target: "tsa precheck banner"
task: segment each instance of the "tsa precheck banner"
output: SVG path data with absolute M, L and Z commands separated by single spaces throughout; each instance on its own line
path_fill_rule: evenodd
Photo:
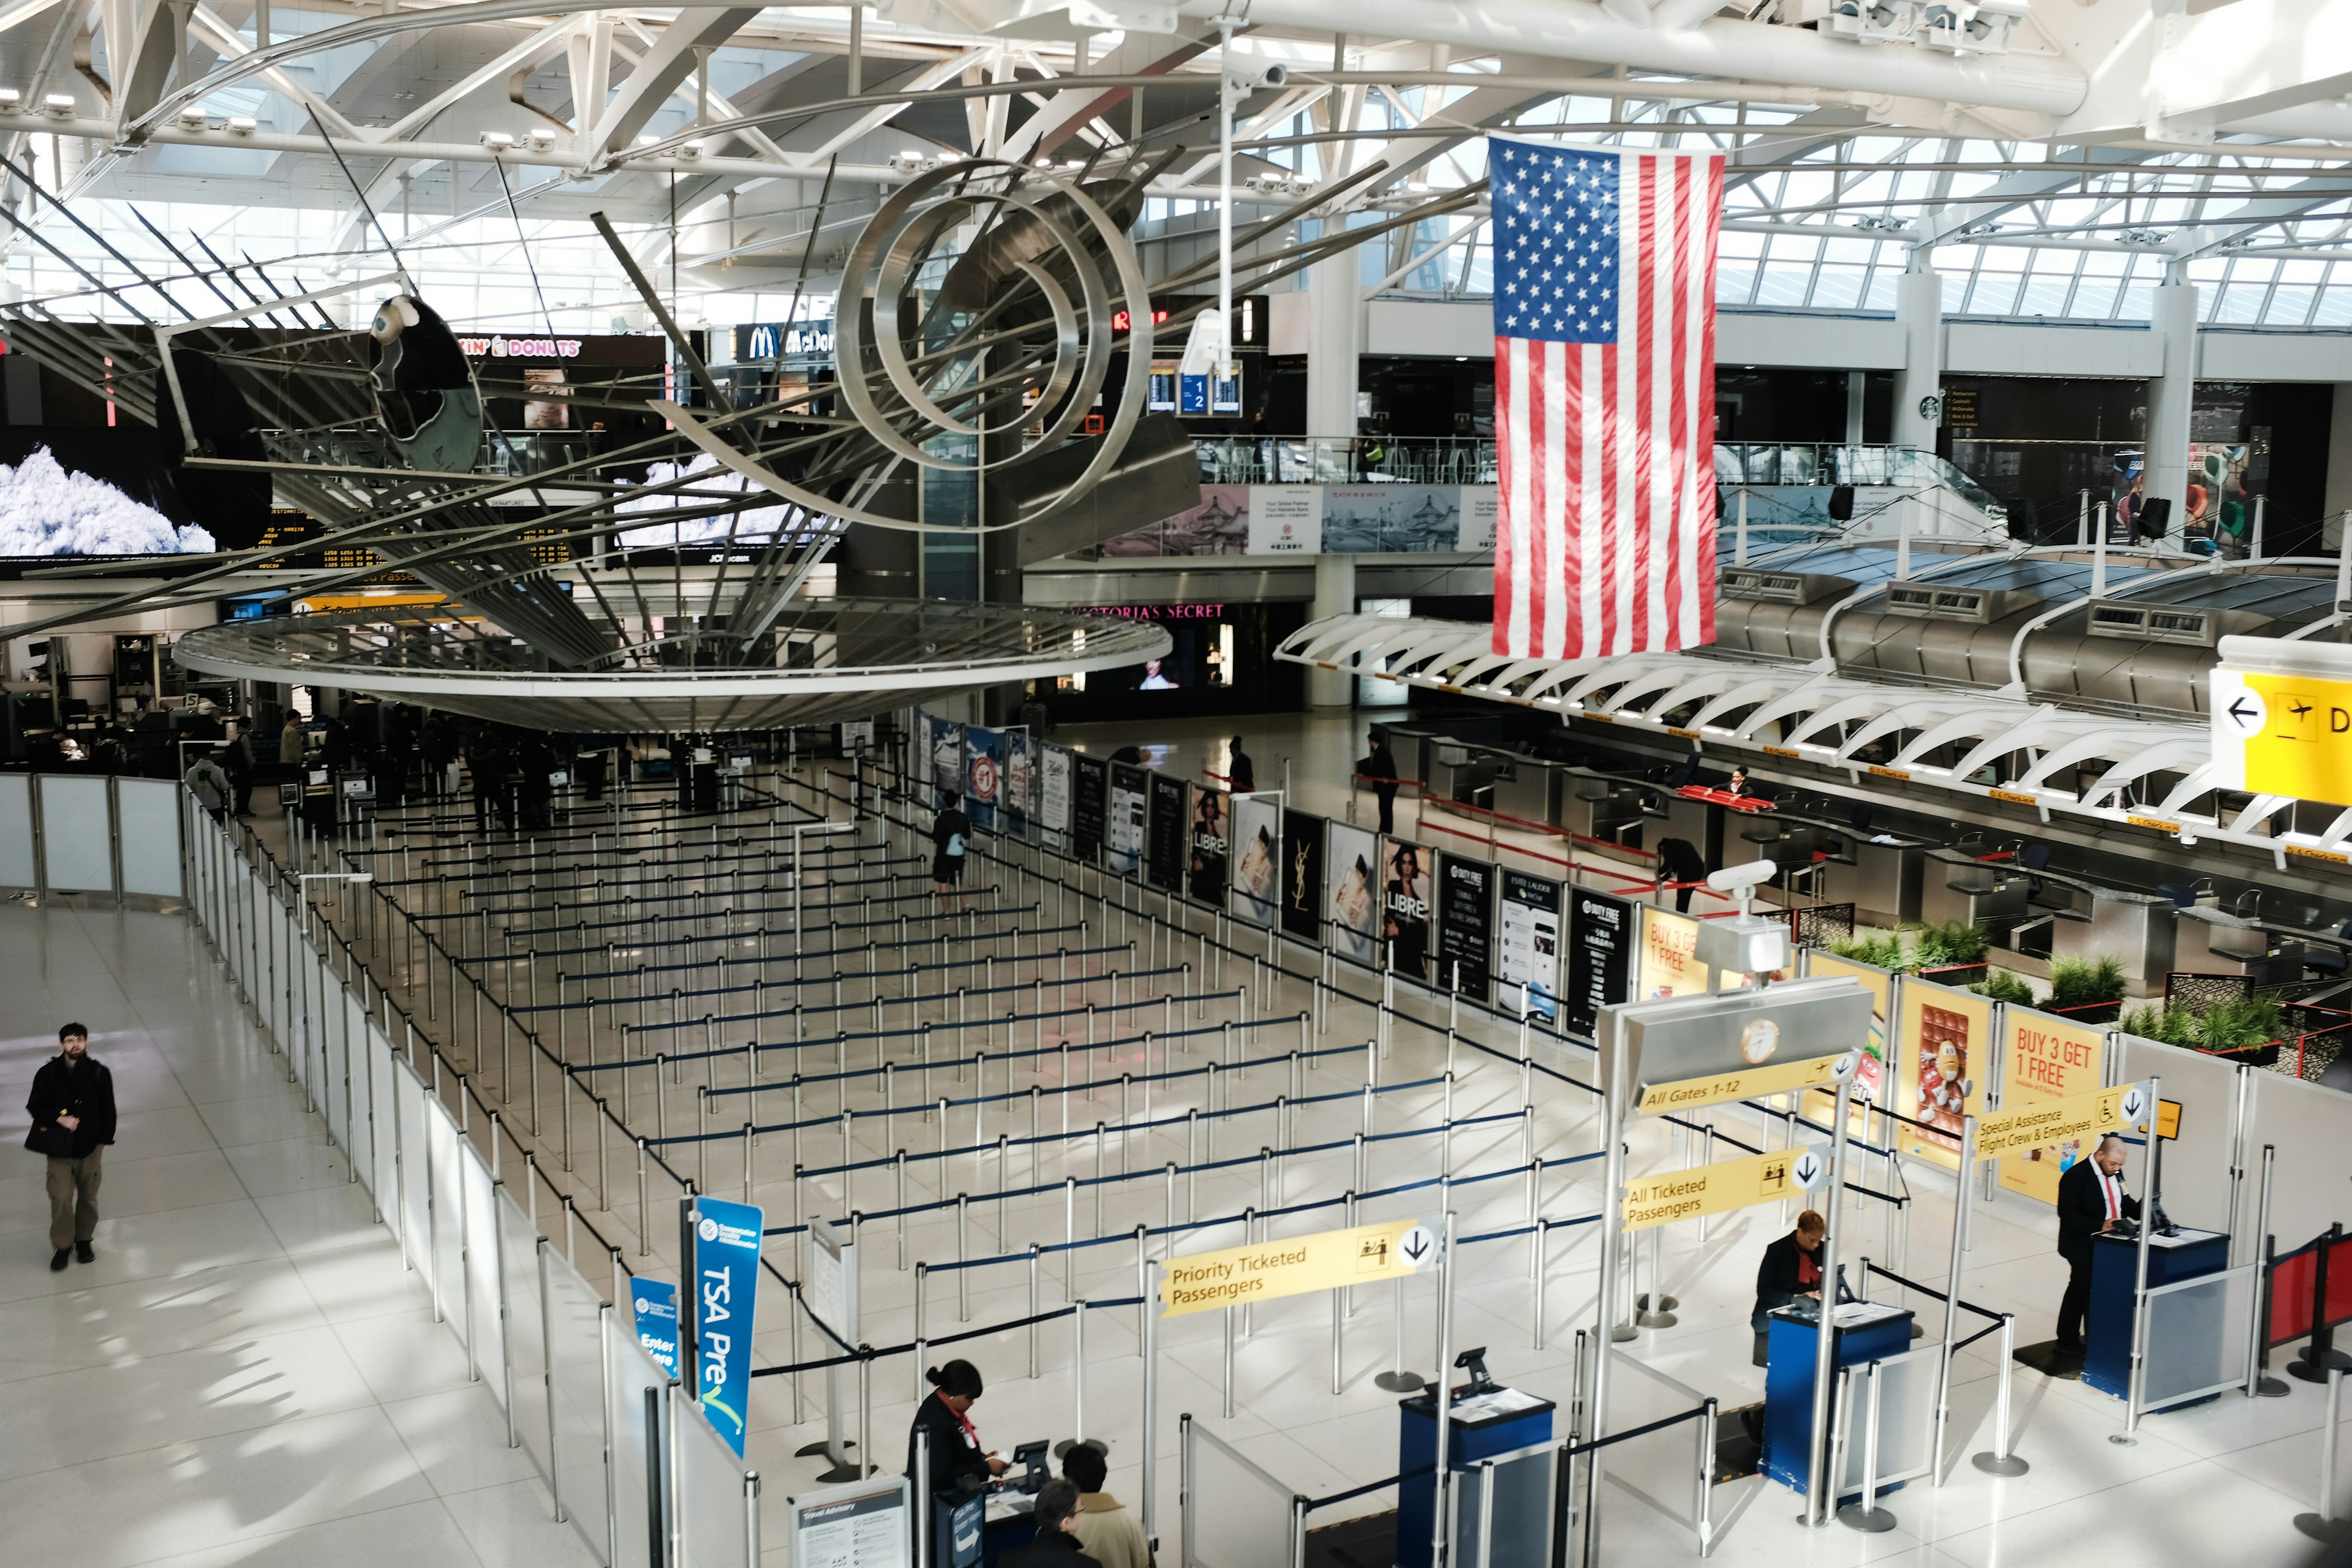
M 689 1200 L 696 1205 L 693 1267 L 698 1399 L 713 1426 L 741 1458 L 745 1444 L 759 1257 L 764 1212 L 756 1206 L 702 1196 Z
M 649 1358 L 674 1378 L 678 1372 L 677 1310 L 676 1287 L 667 1281 L 636 1276 L 631 1279 L 632 1304 L 638 1341 Z

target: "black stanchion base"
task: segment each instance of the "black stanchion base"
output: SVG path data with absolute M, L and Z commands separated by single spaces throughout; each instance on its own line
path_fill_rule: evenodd
M 795 1450 L 795 1457 L 820 1457 L 827 1455 L 830 1451 L 828 1442 L 820 1441 L 806 1445 Z M 841 1446 L 845 1451 L 855 1448 L 857 1445 L 852 1440 L 845 1439 Z
M 2332 1543 L 2352 1541 L 2352 1521 L 2323 1519 L 2314 1511 L 2296 1515 L 2293 1522 L 2299 1532 L 2322 1542 Z
M 1407 1394 L 1416 1392 L 1427 1385 L 1424 1379 L 1408 1371 L 1391 1371 L 1378 1373 L 1373 1380 L 1376 1386 L 1387 1392 Z
M 868 1475 L 877 1473 L 877 1467 L 863 1467 L 854 1462 L 846 1465 L 834 1467 L 820 1474 L 818 1480 L 830 1484 L 863 1479 Z
M 2325 1384 L 2331 1367 L 2352 1373 L 2352 1355 L 2332 1349 L 2322 1353 L 2316 1361 L 2299 1359 L 2289 1363 L 2285 1370 L 2289 1375 L 2305 1382 Z
M 1636 1307 L 1646 1312 L 1654 1311 L 1671 1313 L 1680 1307 L 1679 1299 L 1670 1294 L 1664 1295 L 1654 1302 L 1650 1294 L 1644 1293 L 1636 1297 Z
M 1652 1311 L 1644 1310 L 1638 1313 L 1635 1319 L 1635 1327 L 1642 1329 L 1654 1329 L 1675 1326 L 1678 1321 L 1677 1316 L 1671 1310 Z
M 1896 1527 L 1896 1518 L 1887 1510 L 1881 1508 L 1865 1508 L 1858 1502 L 1840 1508 L 1836 1516 L 1839 1522 L 1853 1530 L 1868 1533 L 1878 1533 L 1891 1531 Z
M 2258 1397 L 2270 1398 L 2286 1397 L 2291 1391 L 2288 1384 L 2275 1378 L 2264 1375 L 2257 1377 L 2255 1393 Z
M 1981 1472 L 1999 1477 L 2014 1477 L 2028 1473 L 2030 1467 L 2027 1461 L 2013 1454 L 2005 1458 L 1985 1451 L 1973 1455 L 1971 1462 Z

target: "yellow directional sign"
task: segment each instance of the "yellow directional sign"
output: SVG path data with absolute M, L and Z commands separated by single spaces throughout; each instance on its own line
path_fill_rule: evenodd
M 1652 1175 L 1627 1183 L 1623 1189 L 1623 1229 L 1629 1232 L 1776 1201 L 1801 1194 L 1826 1180 L 1829 1162 L 1825 1151 L 1813 1147 L 1800 1147 Z
M 1171 1317 L 1251 1301 L 1373 1282 L 1412 1273 L 1438 1249 L 1433 1235 L 1413 1219 L 1400 1220 L 1173 1258 L 1167 1264 L 1161 1289 L 1166 1316 Z
M 1982 1160 L 2018 1151 L 2103 1135 L 2144 1122 L 2147 1112 L 2147 1093 L 2141 1085 L 2132 1084 L 2057 1099 L 2032 1102 L 2015 1110 L 1990 1113 L 1978 1121 L 1975 1147 L 1976 1158 Z
M 2352 805 L 2352 651 L 2338 645 L 2233 637 L 2221 639 L 2221 661 L 2209 679 L 2211 782 L 2225 788 Z
M 1643 1114 L 1655 1114 L 1829 1084 L 1851 1068 L 1850 1052 L 1756 1067 L 1707 1078 L 1650 1085 L 1644 1089 L 1637 1109 Z

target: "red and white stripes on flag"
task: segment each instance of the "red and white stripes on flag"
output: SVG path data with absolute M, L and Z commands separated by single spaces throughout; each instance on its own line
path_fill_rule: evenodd
M 1716 499 L 1713 476 L 1715 268 L 1724 192 L 1721 157 L 1652 152 L 1611 153 L 1618 161 L 1615 342 L 1583 342 L 1507 332 L 1498 242 L 1496 421 L 1499 485 L 1493 652 L 1501 656 L 1572 659 L 1681 648 L 1713 641 L 1716 587 Z

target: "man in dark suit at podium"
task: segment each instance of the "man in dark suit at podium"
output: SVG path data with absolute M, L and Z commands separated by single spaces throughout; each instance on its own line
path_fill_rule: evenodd
M 2089 1160 L 2076 1162 L 2059 1179 L 2056 1206 L 2059 1224 L 2058 1250 L 2070 1265 L 2070 1277 L 2057 1316 L 2057 1343 L 2060 1349 L 2078 1355 L 2084 1350 L 2084 1321 L 2090 1297 L 2095 1236 L 2113 1229 L 2121 1221 L 2139 1217 L 2140 1201 L 2124 1194 L 2122 1173 L 2126 1150 L 2122 1139 L 2110 1135 L 2102 1139 Z

